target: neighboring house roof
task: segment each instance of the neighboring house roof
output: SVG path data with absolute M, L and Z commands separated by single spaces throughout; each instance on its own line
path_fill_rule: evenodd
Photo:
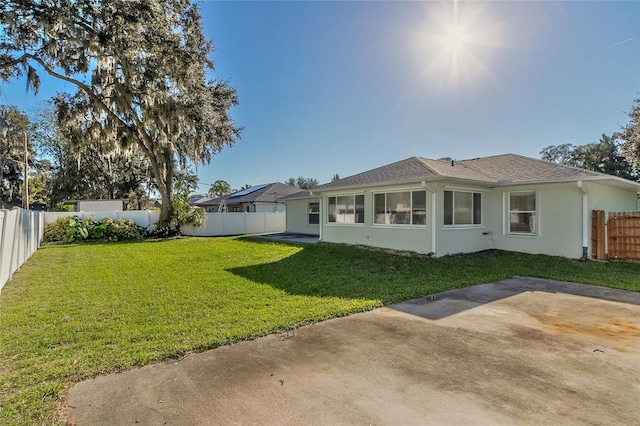
M 285 202 L 290 200 L 305 199 L 316 199 L 320 198 L 316 195 L 313 195 L 310 191 L 300 190 L 298 192 L 288 195 L 284 197 L 280 198 L 280 201 Z
M 604 180 L 625 186 L 635 186 L 640 187 L 638 183 L 613 176 L 578 168 L 513 154 L 506 154 L 467 160 L 453 161 L 444 161 L 418 157 L 413 157 L 319 186 L 318 191 L 351 187 L 419 181 L 429 181 L 447 179 L 469 181 L 494 186 L 533 183 L 586 180 Z
M 251 187 L 225 196 L 212 198 L 206 197 L 195 202 L 194 205 L 199 206 L 206 206 L 219 205 L 224 199 L 228 205 L 236 205 L 246 203 L 272 203 L 278 201 L 283 197 L 300 191 L 299 188 L 277 182 L 268 184 L 256 185 Z

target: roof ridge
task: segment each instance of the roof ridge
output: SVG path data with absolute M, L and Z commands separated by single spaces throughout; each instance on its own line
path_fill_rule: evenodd
M 369 170 L 368 170 L 348 176 L 344 177 L 339 180 L 343 180 L 366 173 L 368 173 L 381 169 L 390 167 L 400 163 L 409 161 L 410 160 L 415 159 L 419 160 L 419 157 L 415 156 L 410 157 L 400 160 L 396 161 L 392 163 L 382 165 Z M 424 164 L 421 161 L 420 164 Z M 322 186 L 326 185 L 327 184 L 323 184 Z
M 469 160 L 465 160 L 455 161 L 455 163 L 457 163 L 464 167 L 477 173 L 487 178 L 488 180 L 493 181 L 497 181 L 496 177 L 488 174 L 486 172 L 483 168 L 479 167 L 475 167 L 469 163 L 474 160 L 478 160 L 484 158 L 490 158 L 491 156 L 489 157 L 480 157 Z M 495 155 L 492 157 L 501 157 L 501 155 Z
M 425 160 L 436 161 L 440 161 L 424 157 L 419 157 L 415 156 L 417 157 L 412 157 L 410 158 L 415 158 L 429 171 L 435 175 L 443 177 L 445 176 L 428 165 L 425 161 Z
M 530 157 L 525 156 L 517 154 L 506 154 L 530 160 L 534 160 L 534 161 L 552 165 L 558 166 L 569 169 L 574 170 L 591 173 L 595 175 L 605 175 L 607 174 L 596 171 L 582 168 L 561 163 L 557 163 L 547 160 Z

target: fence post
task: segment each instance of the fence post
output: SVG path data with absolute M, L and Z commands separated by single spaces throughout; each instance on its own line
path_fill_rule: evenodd
M 606 259 L 606 229 L 605 212 L 602 210 L 592 210 L 592 257 L 596 259 L 602 260 Z

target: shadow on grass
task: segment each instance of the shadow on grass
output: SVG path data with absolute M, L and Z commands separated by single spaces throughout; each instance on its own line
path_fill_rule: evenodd
M 275 262 L 229 269 L 229 272 L 250 280 L 280 289 L 290 294 L 325 297 L 378 300 L 385 304 L 406 300 L 438 292 L 493 280 L 507 278 L 506 274 L 491 266 L 482 266 L 482 258 L 492 258 L 502 256 L 499 252 L 470 257 L 432 259 L 413 253 L 389 253 L 388 251 L 334 244 L 318 243 L 311 245 L 302 245 L 302 250 L 290 256 Z M 258 239 L 250 239 L 253 244 L 282 244 Z

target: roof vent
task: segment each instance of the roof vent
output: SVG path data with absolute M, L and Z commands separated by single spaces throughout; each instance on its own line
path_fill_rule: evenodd
M 455 166 L 455 160 L 452 159 L 451 162 L 451 166 Z

